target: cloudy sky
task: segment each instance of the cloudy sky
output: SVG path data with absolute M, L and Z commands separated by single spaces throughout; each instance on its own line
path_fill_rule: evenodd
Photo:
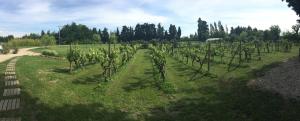
M 284 30 L 288 30 L 294 24 L 298 18 L 295 13 L 291 9 L 287 7 L 286 3 L 279 0 L 0 0 L 0 36 L 11 34 L 18 36 L 33 32 L 38 33 L 42 30 L 46 30 L 57 31 L 59 26 L 73 22 L 84 24 L 90 27 L 94 27 L 101 28 L 106 27 L 113 30 L 123 25 L 134 25 L 137 23 L 151 22 L 152 23 L 162 23 L 166 28 L 170 24 L 174 24 L 181 27 L 184 35 L 188 35 L 195 32 L 197 28 L 197 19 L 200 17 L 210 23 L 216 21 L 220 20 L 229 27 L 239 25 L 246 26 L 250 25 L 262 29 L 266 29 L 272 25 L 279 25 Z

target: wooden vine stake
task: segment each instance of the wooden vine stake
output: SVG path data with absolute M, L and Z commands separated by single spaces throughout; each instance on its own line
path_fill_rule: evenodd
M 208 70 L 208 74 L 210 70 L 210 63 L 211 49 L 211 45 L 209 41 L 208 46 L 208 60 L 207 58 L 208 64 L 208 69 L 207 67 Z

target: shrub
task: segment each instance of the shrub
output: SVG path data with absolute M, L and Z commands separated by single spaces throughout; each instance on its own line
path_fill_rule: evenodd
M 42 55 L 49 56 L 58 56 L 58 53 L 54 50 L 43 50 L 42 53 Z
M 13 54 L 17 54 L 19 50 L 18 48 L 14 48 L 13 53 Z
M 14 48 L 15 47 L 30 46 L 40 46 L 41 44 L 40 40 L 36 39 L 37 40 L 33 39 L 15 39 L 8 41 L 8 46 Z
M 2 53 L 4 54 L 8 54 L 10 51 L 10 49 L 7 44 L 4 44 L 3 47 Z

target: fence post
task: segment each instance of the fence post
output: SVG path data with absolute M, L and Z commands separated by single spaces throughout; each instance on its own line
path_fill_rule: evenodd
M 299 61 L 300 63 L 300 47 L 299 49 L 299 56 L 298 54 Z

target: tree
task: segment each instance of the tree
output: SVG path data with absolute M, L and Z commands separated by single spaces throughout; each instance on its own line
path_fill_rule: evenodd
M 135 32 L 134 39 L 137 40 L 142 40 L 144 38 L 144 34 L 145 34 L 143 29 L 141 25 L 139 24 L 138 23 L 135 27 Z
M 160 23 L 159 22 L 157 29 L 157 37 L 161 42 L 164 38 L 164 28 L 162 27 Z
M 300 1 L 298 0 L 283 0 L 281 1 L 286 1 L 288 3 L 288 7 L 291 7 L 296 13 L 300 18 Z M 300 20 L 297 21 L 300 22 Z
M 300 24 L 295 24 L 297 25 L 293 25 L 292 28 L 294 31 L 297 37 L 299 34 Z
M 99 34 L 93 34 L 93 41 L 94 43 L 101 42 L 101 38 Z
M 123 42 L 129 42 L 130 36 L 130 30 L 127 26 L 123 26 L 122 29 L 120 36 L 120 40 Z
M 177 35 L 177 33 L 176 26 L 171 24 L 170 23 L 169 32 L 169 36 L 170 40 L 175 40 Z
M 215 29 L 213 25 L 211 24 L 210 23 L 210 28 L 209 33 L 210 37 L 214 38 L 215 36 Z
M 93 35 L 94 34 L 97 34 L 98 32 L 96 28 L 94 27 L 92 30 Z
M 117 27 L 116 33 L 117 41 L 120 42 L 120 33 L 118 28 Z
M 216 38 L 219 34 L 219 31 L 217 25 L 216 21 L 215 23 L 214 21 L 214 31 L 215 29 L 214 34 L 215 32 L 215 36 Z
M 41 31 L 41 36 L 44 36 L 45 34 L 44 30 Z
M 116 44 L 118 40 L 116 39 L 118 39 L 116 35 L 116 33 L 111 33 L 109 37 L 109 39 L 110 43 L 114 44 L 114 48 L 115 48 L 115 44 Z
M 272 40 L 274 41 L 278 41 L 280 37 L 280 34 L 281 30 L 279 26 L 278 25 L 274 25 L 270 27 L 270 35 Z
M 164 36 L 165 41 L 166 40 L 170 40 L 169 37 L 168 31 L 166 30 L 165 29 Z
M 21 38 L 32 39 L 39 39 L 40 37 L 40 35 L 35 33 L 30 33 L 29 35 L 25 35 Z
M 93 40 L 93 31 L 91 30 L 86 26 L 81 24 L 77 24 L 73 22 L 70 26 L 69 24 L 63 26 L 60 32 L 62 40 L 65 43 L 71 43 L 75 41 L 75 42 L 82 43 L 86 43 L 91 40 Z
M 178 27 L 177 36 L 178 41 L 181 37 L 181 29 L 182 28 Z
M 222 21 L 218 21 L 218 26 L 219 30 L 218 37 L 220 38 L 224 38 L 225 36 L 225 30 L 221 22 Z
M 198 31 L 197 29 L 198 35 L 198 40 L 201 41 L 206 41 L 207 37 L 208 38 L 209 33 L 208 30 L 209 32 L 207 22 L 203 20 L 202 21 L 200 17 L 198 20 Z
M 270 31 L 269 30 L 265 30 L 264 32 L 263 30 L 263 39 L 264 41 L 268 41 L 272 40 L 272 37 L 270 36 L 272 36 Z
M 98 31 L 98 33 L 100 36 L 101 38 L 102 36 L 102 32 L 100 28 Z
M 105 29 L 102 31 L 102 34 L 101 39 L 103 43 L 107 43 L 109 40 L 109 34 L 107 28 L 103 28 Z

